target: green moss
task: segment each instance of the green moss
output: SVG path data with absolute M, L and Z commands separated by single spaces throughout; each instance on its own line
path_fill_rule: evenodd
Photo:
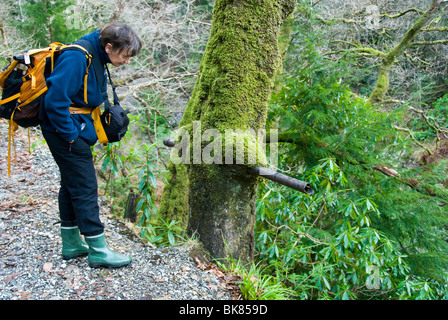
M 204 129 L 211 128 L 216 128 L 221 131 L 230 128 L 239 128 L 244 130 L 248 128 L 257 129 L 264 126 L 268 103 L 273 83 L 273 77 L 280 61 L 277 46 L 278 31 L 273 29 L 271 25 L 278 25 L 278 17 L 272 14 L 274 2 L 265 2 L 261 5 L 257 2 L 250 2 L 239 5 L 231 5 L 225 1 L 218 1 L 215 8 L 213 25 L 210 38 L 200 68 L 200 75 L 185 114 L 183 124 L 196 120 L 201 120 Z
M 390 69 L 391 65 L 384 65 L 384 62 L 379 73 L 376 85 L 372 93 L 369 98 L 369 103 L 374 104 L 381 103 L 381 102 L 389 89 L 389 81 Z
M 294 7 L 294 1 L 238 0 L 217 0 L 215 4 L 211 34 L 201 62 L 196 84 L 180 125 L 182 130 L 190 134 L 190 143 L 194 138 L 194 121 L 200 121 L 201 127 L 200 134 L 209 129 L 215 129 L 220 132 L 225 146 L 226 130 L 233 130 L 232 137 L 227 136 L 228 141 L 237 141 L 236 137 L 247 141 L 243 148 L 244 160 L 243 164 L 237 164 L 237 160 L 241 160 L 241 152 L 234 146 L 232 153 L 234 164 L 196 164 L 171 166 L 172 177 L 165 189 L 163 197 L 172 200 L 164 200 L 164 211 L 167 215 L 169 210 L 189 216 L 189 229 L 193 232 L 198 229 L 201 237 L 212 254 L 222 257 L 225 253 L 225 248 L 229 248 L 232 254 L 250 259 L 253 248 L 254 201 L 256 196 L 258 178 L 247 173 L 248 166 L 265 165 L 266 159 L 263 148 L 249 134 L 250 130 L 256 132 L 264 127 L 271 93 L 273 88 L 274 80 L 282 60 L 282 54 L 278 46 L 281 24 Z M 253 154 L 253 149 L 257 155 L 256 161 L 249 161 L 248 155 Z M 201 144 L 201 150 L 212 142 L 204 140 Z M 190 152 L 190 160 L 193 160 L 194 152 Z M 236 133 L 237 129 L 242 130 L 240 134 Z
M 182 164 L 176 165 L 170 163 L 168 168 L 170 175 L 165 185 L 159 211 L 160 216 L 167 221 L 176 220 L 180 222 L 180 228 L 186 229 L 188 225 L 188 216 L 184 213 L 188 212 L 188 194 L 189 182 L 186 166 Z

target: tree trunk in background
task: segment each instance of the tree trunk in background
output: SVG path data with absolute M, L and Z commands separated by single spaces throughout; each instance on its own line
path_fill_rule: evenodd
M 369 102 L 373 104 L 378 104 L 382 102 L 389 89 L 389 85 L 390 71 L 397 58 L 401 56 L 405 50 L 411 46 L 413 41 L 417 35 L 421 32 L 422 28 L 426 26 L 433 16 L 439 9 L 441 4 L 441 0 L 433 0 L 430 8 L 425 12 L 422 15 L 406 33 L 398 45 L 393 48 L 393 49 L 383 56 L 377 81 L 377 83 L 372 93 L 369 98 Z
M 180 125 L 179 132 L 187 132 L 191 142 L 185 150 L 189 149 L 190 155 L 185 159 L 188 163 L 174 164 L 172 160 L 169 166 L 170 178 L 164 189 L 160 212 L 164 219 L 181 221 L 183 226 L 188 228 L 189 234 L 197 234 L 200 240 L 209 251 L 212 257 L 217 259 L 229 256 L 244 262 L 252 260 L 254 245 L 255 201 L 257 194 L 257 178 L 247 174 L 247 155 L 249 147 L 245 146 L 245 164 L 236 164 L 237 155 L 233 151 L 233 165 L 223 159 L 226 150 L 222 150 L 222 165 L 219 159 L 211 164 L 194 161 L 197 151 L 194 141 L 203 138 L 201 150 L 211 142 L 202 136 L 205 130 L 215 129 L 222 134 L 222 146 L 227 138 L 234 140 L 230 135 L 225 136 L 225 130 L 256 131 L 265 127 L 268 105 L 277 71 L 282 62 L 282 53 L 278 44 L 282 23 L 293 12 L 295 0 L 254 1 L 246 0 L 217 0 L 215 3 L 211 33 L 201 64 L 196 84 Z M 183 138 L 179 136 L 174 140 L 179 145 Z M 256 165 L 264 164 L 261 159 Z

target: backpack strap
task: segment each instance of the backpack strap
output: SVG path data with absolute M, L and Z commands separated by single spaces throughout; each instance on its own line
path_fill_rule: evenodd
M 75 44 L 71 44 L 69 45 L 65 45 L 61 47 L 61 51 L 66 50 L 76 50 L 82 52 L 86 55 L 88 62 L 86 73 L 84 77 L 84 101 L 87 105 L 88 101 L 87 96 L 87 82 L 89 71 L 89 69 L 93 59 L 93 54 L 85 48 L 83 46 Z
M 92 117 L 94 125 L 95 131 L 96 131 L 99 142 L 103 144 L 107 144 L 108 140 L 107 136 L 101 122 L 101 111 L 99 106 L 92 109 L 93 108 L 85 107 L 78 107 L 74 105 L 72 105 L 69 109 L 70 114 L 90 114 Z

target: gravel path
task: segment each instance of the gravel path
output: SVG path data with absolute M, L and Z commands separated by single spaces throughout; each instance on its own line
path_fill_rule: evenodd
M 190 255 L 191 250 L 185 247 L 153 248 L 143 242 L 133 234 L 126 224 L 108 215 L 106 205 L 101 202 L 101 218 L 106 226 L 105 233 L 109 246 L 118 252 L 130 254 L 133 260 L 130 266 L 117 269 L 93 269 L 88 266 L 86 257 L 65 261 L 61 257 L 61 242 L 59 234 L 59 225 L 53 225 L 58 219 L 57 198 L 59 183 L 59 173 L 46 145 L 42 143 L 39 131 L 33 132 L 35 136 L 31 143 L 37 143 L 32 154 L 28 154 L 27 129 L 20 128 L 15 136 L 18 165 L 12 165 L 11 178 L 7 174 L 7 122 L 1 119 L 0 124 L 0 200 L 0 300 L 191 300 L 230 300 L 238 295 L 230 290 L 225 276 L 217 270 L 197 263 Z

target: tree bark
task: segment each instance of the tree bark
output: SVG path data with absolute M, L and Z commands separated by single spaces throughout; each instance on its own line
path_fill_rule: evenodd
M 139 194 L 132 192 L 130 192 L 128 196 L 125 209 L 124 218 L 134 223 L 138 222 L 137 221 L 137 216 L 136 207 L 138 202 L 139 196 L 140 198 Z
M 205 130 L 214 129 L 222 135 L 214 138 L 227 142 L 226 130 L 256 131 L 265 127 L 268 105 L 277 72 L 282 62 L 282 54 L 278 42 L 283 22 L 294 11 L 295 0 L 254 1 L 250 0 L 217 0 L 214 7 L 213 20 L 210 37 L 201 63 L 197 82 L 181 122 L 179 132 L 188 132 L 189 141 L 200 141 L 199 152 L 211 142 L 200 139 Z M 188 150 L 192 151 L 183 163 L 175 164 L 171 161 L 169 167 L 171 176 L 164 190 L 160 212 L 165 219 L 174 219 L 182 222 L 188 229 L 189 234 L 196 234 L 214 259 L 229 257 L 245 262 L 252 261 L 254 246 L 255 201 L 257 195 L 258 181 L 256 177 L 247 173 L 248 160 L 241 164 L 236 164 L 236 153 L 233 152 L 232 165 L 227 161 L 217 161 L 207 164 L 203 161 L 197 162 L 194 158 L 198 151 L 194 145 L 188 144 Z M 248 146 L 243 154 L 247 160 Z M 175 140 L 178 144 L 182 137 L 178 136 Z

